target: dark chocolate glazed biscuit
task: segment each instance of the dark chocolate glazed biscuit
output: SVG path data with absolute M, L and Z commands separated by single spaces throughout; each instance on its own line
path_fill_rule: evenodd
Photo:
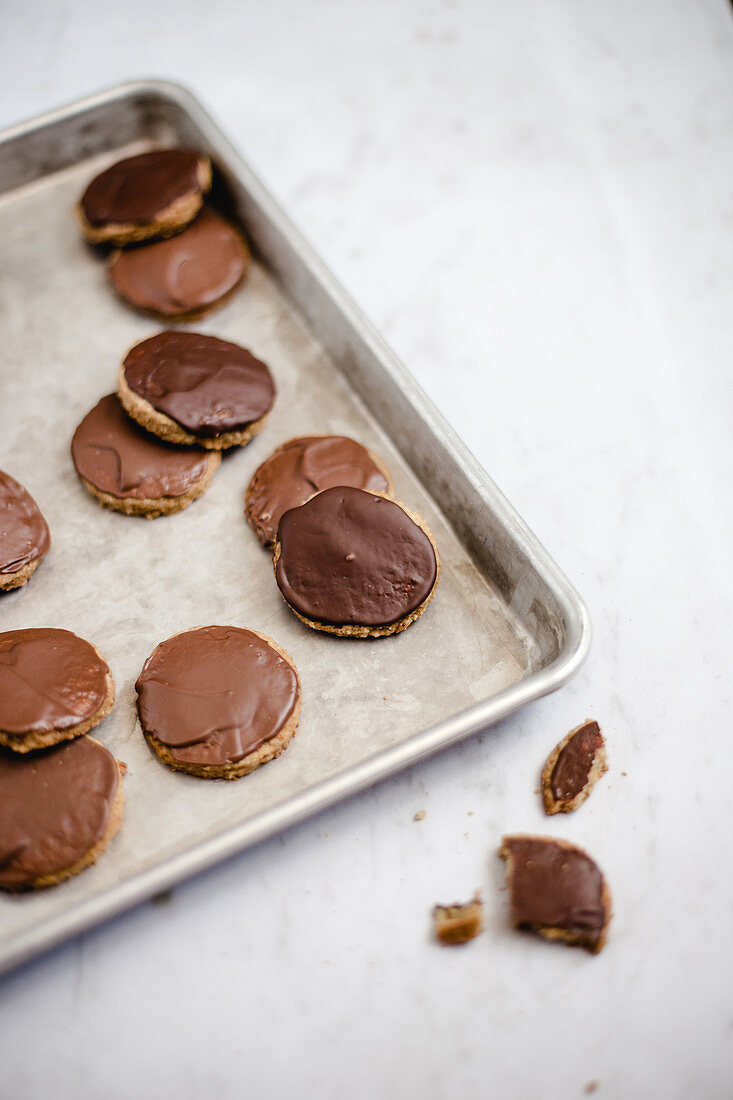
M 0 742 L 19 752 L 25 752 L 79 736 L 97 724 L 112 708 L 114 697 L 114 683 L 108 666 L 92 644 L 67 630 L 55 628 L 27 628 L 0 633 Z
M 110 280 L 117 293 L 133 306 L 170 318 L 193 317 L 207 311 L 225 298 L 240 283 L 249 265 L 249 253 L 242 237 L 237 230 L 212 210 L 204 209 L 188 227 L 174 237 L 117 251 L 111 256 L 108 271 Z
M 78 872 L 96 860 L 119 827 L 122 809 L 122 790 L 119 764 L 105 747 L 92 738 L 81 738 L 75 741 L 54 747 L 44 752 L 22 756 L 0 749 L 0 888 L 14 891 L 51 885 Z
M 285 600 L 307 626 L 335 633 L 358 637 L 387 635 L 403 629 L 420 616 L 432 597 L 438 579 L 438 560 L 432 535 L 397 502 L 353 487 L 334 487 L 316 495 L 303 505 L 285 512 L 280 521 L 274 558 L 276 581 Z
M 569 944 L 583 946 L 596 953 L 602 949 L 610 916 L 610 894 L 600 869 L 584 851 L 565 841 L 547 837 L 516 835 L 503 838 L 500 854 L 507 863 L 507 883 L 510 892 L 512 924 L 516 927 L 533 929 L 549 939 L 560 939 Z
M 314 493 L 337 486 L 349 486 L 382 493 L 392 491 L 387 471 L 363 445 L 348 437 L 331 435 L 294 438 L 284 443 L 257 469 L 247 489 L 245 505 L 246 516 L 263 546 L 274 546 L 279 522 L 284 512 L 305 503 Z
M 152 748 L 169 767 L 203 777 L 238 778 L 282 752 L 296 731 L 300 705 L 300 687 L 297 673 L 288 655 L 270 639 L 254 631 L 230 626 L 204 626 L 180 633 L 159 644 L 147 660 L 136 683 L 140 723 Z
M 74 434 L 71 447 L 73 462 L 83 484 L 103 505 L 117 511 L 153 517 L 180 511 L 204 492 L 221 460 L 219 452 L 205 452 L 164 443 L 144 430 L 126 415 L 116 395 L 112 394 L 105 397 L 85 416 Z
M 566 813 L 575 810 L 587 799 L 594 785 L 608 768 L 605 742 L 598 723 L 590 719 L 568 733 L 550 755 L 543 769 L 541 780 L 541 788 L 545 812 L 550 815 L 560 812 Z
M 28 580 L 50 548 L 50 536 L 47 524 L 37 505 L 27 490 L 7 473 L 0 471 L 0 590 L 19 587 Z
M 196 333 L 167 330 L 134 346 L 127 355 L 120 369 L 118 392 L 126 411 L 146 429 L 169 441 L 189 444 L 197 442 L 206 447 L 217 449 L 247 442 L 262 426 L 274 400 L 275 390 L 272 377 L 267 366 L 236 344 Z
M 201 207 L 203 195 L 211 187 L 211 167 L 208 158 L 191 150 L 163 148 L 121 160 L 94 178 L 87 187 L 78 206 L 79 218 L 84 236 L 93 243 L 108 241 L 121 244 L 179 232 L 195 217 Z

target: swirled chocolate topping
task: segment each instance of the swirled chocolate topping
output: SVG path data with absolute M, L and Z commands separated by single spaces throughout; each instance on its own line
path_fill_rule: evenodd
M 604 744 L 603 739 L 598 723 L 594 721 L 589 721 L 577 730 L 561 750 L 552 772 L 551 781 L 552 793 L 557 800 L 566 800 L 575 798 L 584 788 L 588 780 L 597 754 Z
M 146 662 L 136 683 L 139 716 L 143 729 L 168 747 L 177 759 L 192 764 L 222 764 L 239 761 L 278 733 L 292 713 L 299 692 L 298 679 L 292 667 L 269 643 L 252 631 L 231 626 L 208 626 L 194 629 L 174 636 L 158 645 Z
M 0 470 L 0 575 L 16 573 L 32 562 L 45 556 L 50 547 L 50 534 L 45 520 L 34 500 L 25 488 L 6 473 Z
M 205 209 L 193 223 L 181 233 L 171 238 L 121 250 L 110 261 L 109 275 L 115 289 L 123 298 L 134 306 L 168 316 L 177 316 L 202 310 L 218 301 L 236 286 L 248 267 L 249 255 L 240 234 L 227 222 L 211 210 Z
M 136 345 L 128 354 L 124 363 L 125 378 L 130 389 L 192 434 L 207 437 L 242 429 L 268 412 L 274 399 L 274 384 L 267 366 L 238 345 L 212 337 L 190 332 L 167 330 Z
M 198 168 L 201 157 L 196 152 L 180 149 L 165 149 L 145 153 L 121 160 L 93 179 L 84 192 L 81 203 L 87 221 L 95 226 L 111 223 L 147 224 L 155 221 L 157 215 L 181 197 L 200 190 Z
M 510 864 L 509 879 L 512 921 L 515 926 L 539 929 L 560 929 L 570 937 L 577 938 L 592 945 L 600 941 L 609 917 L 604 900 L 604 880 L 600 869 L 584 851 L 566 843 L 543 837 L 511 836 L 503 839 L 501 854 Z
M 326 624 L 376 626 L 389 625 L 410 614 L 428 597 L 437 578 L 437 563 L 432 544 L 422 529 L 395 502 L 356 488 L 335 487 L 318 494 L 301 506 L 285 512 L 280 521 L 277 538 L 281 548 L 276 567 L 276 581 L 287 602 L 305 618 Z
M 280 446 L 256 471 L 248 488 L 246 504 L 247 516 L 262 544 L 266 546 L 274 545 L 281 516 L 289 509 L 301 505 L 316 492 L 337 486 L 347 486 L 380 492 L 387 492 L 388 484 L 383 472 L 375 463 L 366 448 L 351 438 L 340 436 L 314 436 L 293 439 Z
M 120 780 L 117 762 L 106 748 L 90 738 L 82 737 L 42 752 L 23 755 L 0 749 L 0 887 L 16 889 L 31 885 L 42 876 L 57 874 L 79 861 L 105 834 Z
M 207 455 L 195 450 L 162 443 L 139 427 L 125 413 L 116 395 L 105 396 L 84 418 L 72 438 L 72 457 L 78 474 L 99 490 L 119 498 L 156 499 L 183 495 L 206 474 Z
M 88 642 L 67 630 L 55 628 L 14 629 L 0 634 L 0 730 L 14 735 L 67 729 L 83 722 L 98 711 L 108 695 L 107 677 L 110 669 Z

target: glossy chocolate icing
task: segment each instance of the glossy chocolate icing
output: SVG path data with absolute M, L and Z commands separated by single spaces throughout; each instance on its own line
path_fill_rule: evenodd
M 88 642 L 67 630 L 54 628 L 30 628 L 0 632 L 0 730 L 15 735 L 62 730 L 81 724 L 97 712 L 107 697 L 109 668 Z
M 25 755 L 0 749 L 0 888 L 18 889 L 31 885 L 42 876 L 58 874 L 76 864 L 105 834 L 120 780 L 118 766 L 114 758 L 104 746 L 86 736 L 44 751 Z
M 32 497 L 23 486 L 5 472 L 0 471 L 0 575 L 17 573 L 30 563 L 45 556 L 50 547 L 49 529 L 44 518 Z
M 292 667 L 274 648 L 252 631 L 231 626 L 208 626 L 194 629 L 174 636 L 159 644 L 145 663 L 136 684 L 139 716 L 143 729 L 168 747 L 176 759 L 189 764 L 216 765 L 238 762 L 278 733 L 292 713 L 299 691 L 297 677 Z
M 607 917 L 603 901 L 603 876 L 594 861 L 580 849 L 543 837 L 514 836 L 504 838 L 502 852 L 511 858 L 510 888 L 512 920 L 515 925 L 536 928 L 559 928 L 571 936 L 594 942 L 600 939 Z
M 341 485 L 384 493 L 389 486 L 383 472 L 374 462 L 366 448 L 350 438 L 341 436 L 309 436 L 290 440 L 277 449 L 256 471 L 248 489 L 246 505 L 247 515 L 262 545 L 274 546 L 280 519 L 284 512 L 303 503 L 316 492 Z
M 84 418 L 72 438 L 72 456 L 77 473 L 97 489 L 118 498 L 153 499 L 181 496 L 190 490 L 206 473 L 208 457 L 197 450 L 165 444 L 142 429 L 126 415 L 116 395 L 105 396 Z
M 192 224 L 181 233 L 171 238 L 121 250 L 114 255 L 109 265 L 109 276 L 116 291 L 132 305 L 167 316 L 178 316 L 202 310 L 218 301 L 237 285 L 247 268 L 249 260 L 248 253 L 239 233 L 215 212 L 205 209 Z
M 241 430 L 268 412 L 274 399 L 274 384 L 267 366 L 238 345 L 209 336 L 173 330 L 167 330 L 136 345 L 127 355 L 124 365 L 125 379 L 130 389 L 193 435 L 211 437 L 230 431 Z
M 147 224 L 155 221 L 157 215 L 181 197 L 200 190 L 197 167 L 201 158 L 196 152 L 180 149 L 167 149 L 149 152 L 121 160 L 93 179 L 84 192 L 81 203 L 87 221 L 94 226 L 109 224 Z
M 305 504 L 286 512 L 281 518 L 277 537 L 282 551 L 276 565 L 276 581 L 286 601 L 305 618 L 326 624 L 376 626 L 390 625 L 410 614 L 426 599 L 435 584 L 437 573 L 436 557 L 430 540 L 397 503 L 357 488 L 335 487 L 318 494 Z
M 591 720 L 577 730 L 560 752 L 552 772 L 551 781 L 552 795 L 558 800 L 571 800 L 577 796 L 586 784 L 597 753 L 603 744 L 603 739 L 598 723 Z

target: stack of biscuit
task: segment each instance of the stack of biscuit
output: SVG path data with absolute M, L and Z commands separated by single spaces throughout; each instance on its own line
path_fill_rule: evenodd
M 83 485 L 103 506 L 123 513 L 153 518 L 178 512 L 203 495 L 221 461 L 221 450 L 248 442 L 263 426 L 275 395 L 269 368 L 237 345 L 195 333 L 167 330 L 130 348 L 119 368 L 117 394 L 106 395 L 82 420 L 72 440 L 72 459 Z M 203 202 L 213 183 L 210 158 L 189 149 L 161 149 L 121 160 L 90 181 L 76 209 L 84 238 L 91 243 L 116 246 L 107 263 L 111 285 L 128 303 L 167 320 L 192 320 L 224 302 L 242 281 L 250 265 L 249 251 L 239 231 Z
M 86 735 L 112 711 L 116 689 L 109 667 L 94 645 L 65 629 L 37 628 L 0 632 L 0 756 L 0 888 L 16 891 L 53 885 L 80 872 L 99 858 L 120 827 L 124 800 L 121 778 L 126 768 L 99 741 Z

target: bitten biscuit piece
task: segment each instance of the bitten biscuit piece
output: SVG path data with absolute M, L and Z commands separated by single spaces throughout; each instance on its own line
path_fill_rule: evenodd
M 290 656 L 269 638 L 254 631 L 231 626 L 205 626 L 180 633 L 159 644 L 147 660 L 136 683 L 140 723 L 150 747 L 169 768 L 204 778 L 237 779 L 282 753 L 296 732 L 300 711 L 301 693 L 299 679 Z
M 436 905 L 433 910 L 433 915 L 435 935 L 442 943 L 452 945 L 465 943 L 479 935 L 483 928 L 482 902 L 477 893 L 471 902 L 465 904 L 455 903 L 449 906 Z
M 515 835 L 504 837 L 499 853 L 507 864 L 507 886 L 510 893 L 511 917 L 514 927 L 530 929 L 551 940 L 561 940 L 570 945 L 583 946 L 593 953 L 599 953 L 604 945 L 611 914 L 610 893 L 600 869 L 584 851 L 563 840 L 539 836 Z
M 235 228 L 213 211 L 205 208 L 189 226 L 174 237 L 114 252 L 110 258 L 107 273 L 116 292 L 131 305 L 165 319 L 192 320 L 202 316 L 223 303 L 238 287 L 249 268 L 250 258 L 248 249 L 241 235 Z
M 0 743 L 20 753 L 48 747 L 58 742 L 77 738 L 97 725 L 113 708 L 115 687 L 108 665 L 92 644 L 67 630 L 54 628 L 32 628 L 0 632 Z
M 103 507 L 130 515 L 136 515 L 151 519 L 181 511 L 204 493 L 221 461 L 221 452 L 203 451 L 164 443 L 144 430 L 126 415 L 116 394 L 105 396 L 85 417 L 74 434 L 71 447 L 73 461 L 82 484 Z
M 0 471 L 0 591 L 13 589 L 25 585 L 50 548 L 50 536 L 47 524 L 34 500 L 24 487 L 4 471 Z
M 20 756 L 7 750 L 0 750 L 0 888 L 11 891 L 29 890 L 54 885 L 76 874 L 97 861 L 119 829 L 123 811 L 124 797 L 121 778 L 125 768 L 105 747 L 93 738 L 83 737 L 43 752 Z
M 438 582 L 439 564 L 434 537 L 419 517 L 411 515 L 403 506 L 383 496 L 348 487 L 335 487 L 313 496 L 306 504 L 288 511 L 281 518 L 273 561 L 276 581 L 285 601 L 307 627 L 347 637 L 383 637 L 403 630 L 420 617 L 432 599 Z
M 246 444 L 264 425 L 275 396 L 274 382 L 267 366 L 236 344 L 196 333 L 166 330 L 133 346 L 119 369 L 118 395 L 127 413 L 146 430 L 166 441 L 185 445 L 198 444 L 208 449 L 219 450 Z
M 571 812 L 579 807 L 588 797 L 595 783 L 608 769 L 605 743 L 598 722 L 587 720 L 582 724 L 569 732 L 555 748 L 547 759 L 542 772 L 541 787 L 544 809 L 548 815 Z
M 281 445 L 254 473 L 246 493 L 245 514 L 261 544 L 269 548 L 275 545 L 279 522 L 284 512 L 305 503 L 315 493 L 337 486 L 349 486 L 391 495 L 393 489 L 389 472 L 380 460 L 363 445 L 348 437 L 331 435 L 296 437 Z
M 109 242 L 120 245 L 161 237 L 168 237 L 180 231 L 194 219 L 201 207 L 204 195 L 211 187 L 212 176 L 209 158 L 194 151 L 179 149 L 163 149 L 142 154 L 119 161 L 93 179 L 86 189 L 77 207 L 77 214 L 84 238 L 94 244 Z

